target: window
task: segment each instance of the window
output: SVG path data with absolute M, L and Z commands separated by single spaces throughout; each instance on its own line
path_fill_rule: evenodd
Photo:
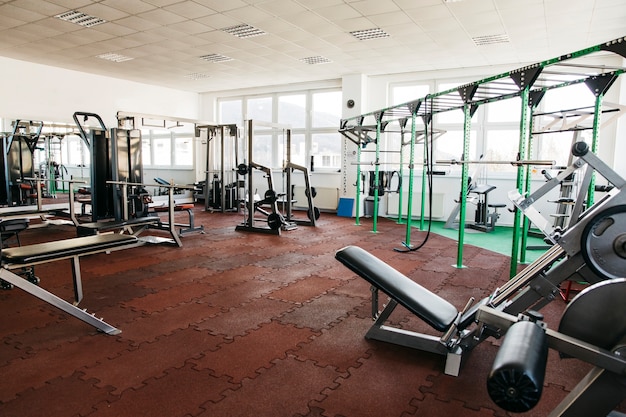
M 520 134 L 519 129 L 511 130 L 501 130 L 491 129 L 487 131 L 485 151 L 484 159 L 487 161 L 514 161 L 518 159 Z M 518 167 L 510 164 L 493 164 L 489 166 L 489 171 L 496 172 L 509 172 L 513 173 L 518 171 Z
M 167 166 L 171 165 L 172 158 L 171 157 L 171 136 L 164 137 L 155 137 L 152 141 L 153 156 L 154 165 L 159 166 Z
M 315 169 L 321 168 L 334 169 L 339 169 L 341 162 L 341 135 L 337 132 L 335 133 L 316 133 L 312 135 L 312 150 L 313 162 Z
M 174 137 L 174 150 L 175 148 L 174 157 L 174 164 L 178 166 L 193 166 L 193 137 L 189 136 L 183 136 L 179 137 Z
M 413 101 L 417 99 L 425 97 L 430 91 L 430 86 L 427 84 L 416 84 L 414 85 L 399 85 L 391 86 L 391 92 L 390 103 L 392 106 L 409 102 Z
M 142 129 L 141 133 L 142 137 L 142 160 L 144 168 L 158 167 L 187 168 L 193 167 L 194 161 L 194 139 L 193 134 L 183 131 L 177 132 L 163 129 L 155 130 Z
M 267 122 L 272 122 L 273 120 L 272 97 L 261 97 L 259 98 L 252 98 L 247 101 L 247 119 L 257 120 Z
M 237 99 L 235 100 L 224 100 L 219 102 L 219 107 L 220 123 L 225 124 L 236 124 L 240 125 L 243 119 L 242 114 L 242 99 Z
M 311 160 L 315 169 L 339 169 L 341 160 L 341 150 L 342 139 L 338 131 L 342 108 L 342 92 L 338 89 L 325 89 L 294 92 L 236 98 L 218 99 L 218 120 L 222 123 L 235 123 L 243 127 L 244 118 L 290 126 L 291 130 L 291 162 L 308 168 Z M 258 126 L 254 134 L 253 154 L 254 162 L 273 168 L 282 167 L 286 154 L 285 149 L 286 139 L 279 129 L 271 129 Z M 246 109 L 245 116 L 240 112 L 241 107 Z
M 292 129 L 301 129 L 306 128 L 306 94 L 298 94 L 296 95 L 281 95 L 278 99 L 278 123 L 283 124 L 289 124 Z
M 153 165 L 152 160 L 152 142 L 150 139 L 150 131 L 142 131 L 142 157 L 144 166 L 148 166 Z
M 341 105 L 342 93 L 339 91 L 331 91 L 329 92 L 313 93 L 312 114 L 312 127 L 316 128 L 321 127 L 332 127 L 338 129 L 341 116 Z

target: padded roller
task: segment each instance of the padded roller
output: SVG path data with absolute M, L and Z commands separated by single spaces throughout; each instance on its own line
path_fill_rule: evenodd
M 520 413 L 532 409 L 540 399 L 542 391 L 548 354 L 548 347 L 546 334 L 540 326 L 530 321 L 520 321 L 509 328 L 503 343 L 497 354 L 487 381 L 487 389 L 492 400 L 499 406 L 508 411 Z

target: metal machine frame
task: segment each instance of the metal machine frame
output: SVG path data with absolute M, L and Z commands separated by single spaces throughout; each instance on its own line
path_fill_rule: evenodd
M 592 283 L 614 278 L 617 274 L 626 270 L 626 234 L 622 217 L 626 212 L 626 181 L 590 151 L 587 143 L 579 142 L 573 146 L 573 153 L 577 158 L 570 167 L 525 199 L 512 191 L 513 203 L 556 243 L 538 259 L 485 299 L 475 304 L 472 299 L 444 329 L 442 336 L 434 336 L 384 325 L 398 303 L 413 296 L 405 292 L 401 294 L 386 293 L 391 299 L 382 312 L 378 312 L 378 293 L 384 285 L 376 282 L 384 281 L 385 277 L 377 278 L 376 271 L 359 271 L 360 265 L 352 269 L 372 283 L 372 314 L 375 322 L 366 337 L 440 354 L 447 356 L 445 373 L 458 376 L 463 354 L 469 351 L 488 337 L 500 335 L 488 326 L 474 325 L 477 311 L 483 306 L 514 316 L 529 310 L 538 310 L 561 295 L 559 285 L 568 280 L 585 281 Z M 542 217 L 532 205 L 552 188 L 556 187 L 574 171 L 587 166 L 586 177 L 594 171 L 605 178 L 615 188 L 585 212 L 563 232 L 551 229 L 550 222 Z M 420 296 L 425 306 L 437 298 L 435 294 L 424 291 Z M 583 186 L 577 200 L 583 200 L 587 189 Z

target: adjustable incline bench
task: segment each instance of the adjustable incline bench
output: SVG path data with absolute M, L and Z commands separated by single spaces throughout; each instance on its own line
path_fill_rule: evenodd
M 464 328 L 473 321 L 473 317 L 478 305 L 470 309 L 473 299 L 469 301 L 463 312 L 459 312 L 452 304 L 423 287 L 384 262 L 361 248 L 354 246 L 348 246 L 336 252 L 336 259 L 370 283 L 372 287 L 372 316 L 376 321 L 367 333 L 365 338 L 389 342 L 404 346 L 447 356 L 445 370 L 447 374 L 457 376 L 459 372 L 462 352 L 460 348 L 452 348 L 450 342 L 457 328 Z M 412 313 L 419 317 L 436 330 L 444 334 L 439 337 L 391 327 L 384 324 L 399 303 Z M 379 290 L 392 297 L 382 312 L 378 312 L 378 294 Z
M 1 257 L 0 280 L 19 288 L 36 297 L 87 323 L 108 334 L 117 334 L 121 331 L 100 319 L 75 306 L 83 299 L 83 294 L 80 267 L 80 257 L 88 255 L 136 247 L 145 244 L 135 236 L 120 234 L 104 234 L 63 240 L 16 247 L 1 250 Z M 64 259 L 71 259 L 74 291 L 74 305 L 68 302 L 16 274 L 11 270 Z

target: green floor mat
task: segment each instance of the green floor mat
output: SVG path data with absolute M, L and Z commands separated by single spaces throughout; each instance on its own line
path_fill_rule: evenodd
M 466 228 L 464 235 L 464 244 L 472 245 L 493 251 L 504 255 L 511 256 L 513 237 L 513 228 L 505 226 L 496 226 L 494 230 L 488 233 Z M 541 238 L 528 236 L 525 263 L 530 263 L 535 260 L 548 249 L 548 245 Z M 458 229 L 452 229 L 444 228 L 445 222 L 439 221 L 433 221 L 431 227 L 431 232 L 453 239 L 458 241 L 459 233 Z M 419 229 L 419 220 L 413 220 L 412 226 Z M 425 231 L 428 226 L 425 222 Z M 414 244 L 420 242 L 410 242 Z

